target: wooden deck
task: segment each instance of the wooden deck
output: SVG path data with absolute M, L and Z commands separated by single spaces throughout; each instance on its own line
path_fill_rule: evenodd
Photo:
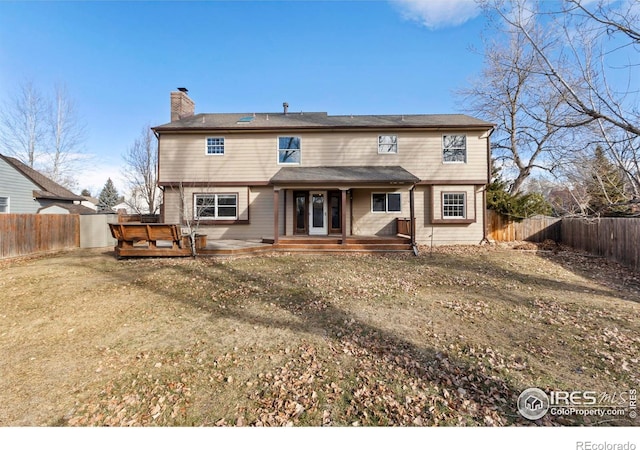
M 410 239 L 405 236 L 348 236 L 344 244 L 341 236 L 280 236 L 276 245 L 271 238 L 259 241 L 233 240 L 213 240 L 207 241 L 206 236 L 199 236 L 196 241 L 196 252 L 198 256 L 223 256 L 250 255 L 272 252 L 321 253 L 367 253 L 408 252 L 412 251 Z M 117 223 L 109 224 L 112 236 L 119 241 L 115 249 L 116 257 L 180 257 L 191 256 L 189 236 L 183 236 L 179 225 L 152 223 Z
M 412 251 L 410 238 L 399 236 L 348 236 L 344 245 L 342 242 L 342 238 L 337 236 L 282 236 L 278 238 L 278 243 L 273 245 L 274 250 L 278 251 L 312 253 L 334 253 L 347 252 L 370 253 L 399 252 L 407 252 Z

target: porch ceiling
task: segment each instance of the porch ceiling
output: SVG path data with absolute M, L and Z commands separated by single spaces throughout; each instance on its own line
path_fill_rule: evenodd
M 416 183 L 421 180 L 400 166 L 326 166 L 324 167 L 283 167 L 271 178 L 270 183 L 274 185 L 344 185 L 397 184 L 409 184 Z

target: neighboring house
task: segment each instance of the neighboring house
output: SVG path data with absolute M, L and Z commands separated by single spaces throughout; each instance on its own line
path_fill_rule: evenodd
M 154 128 L 159 140 L 159 185 L 164 191 L 163 222 L 184 224 L 187 219 L 199 222 L 199 232 L 207 234 L 210 239 L 272 239 L 276 242 L 283 236 L 306 235 L 336 235 L 345 238 L 352 235 L 373 236 L 395 235 L 398 230 L 397 219 L 415 218 L 412 233 L 416 242 L 440 244 L 461 243 L 478 244 L 485 236 L 485 188 L 490 176 L 489 138 L 494 124 L 464 115 L 434 115 L 332 116 L 322 112 L 289 112 L 286 102 L 281 113 L 195 114 L 194 104 L 184 89 L 171 93 L 171 122 Z
M 119 214 L 134 214 L 135 212 L 133 208 L 126 202 L 123 201 L 113 206 L 111 209 L 115 212 Z
M 93 211 L 97 211 L 99 202 L 99 199 L 89 196 L 83 196 L 82 195 L 83 199 L 80 203 L 81 205 L 89 208 L 93 210 Z
M 0 154 L 0 213 L 28 213 L 51 212 L 66 214 L 79 212 L 80 203 L 84 198 L 73 193 L 15 158 L 6 156 Z M 89 213 L 83 209 L 84 213 Z

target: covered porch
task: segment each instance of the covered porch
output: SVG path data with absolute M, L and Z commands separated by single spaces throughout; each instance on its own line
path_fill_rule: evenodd
M 419 179 L 399 166 L 348 166 L 344 167 L 282 167 L 270 181 L 273 188 L 273 216 L 274 230 L 272 242 L 276 248 L 284 246 L 306 247 L 321 246 L 340 246 L 356 249 L 360 246 L 373 246 L 396 245 L 410 248 L 415 242 L 415 221 L 408 219 L 415 216 L 414 188 Z M 399 215 L 408 226 L 401 229 L 397 225 Z M 400 230 L 407 236 L 397 237 Z

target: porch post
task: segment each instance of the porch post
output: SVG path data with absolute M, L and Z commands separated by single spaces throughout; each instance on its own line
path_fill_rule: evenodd
M 411 244 L 415 246 L 415 232 L 416 234 L 415 227 L 415 201 L 414 197 L 415 185 L 411 187 L 409 192 L 410 196 L 410 230 Z
M 279 232 L 279 189 L 274 188 L 274 204 L 273 208 L 274 212 L 274 245 L 278 244 Z
M 346 246 L 347 242 L 346 218 L 347 194 L 347 189 L 341 188 L 341 222 L 342 236 L 342 240 L 341 244 Z

